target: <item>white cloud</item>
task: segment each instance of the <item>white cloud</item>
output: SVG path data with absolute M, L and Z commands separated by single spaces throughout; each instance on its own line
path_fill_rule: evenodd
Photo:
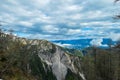
M 56 27 L 52 25 L 46 25 L 45 27 L 44 25 L 42 29 L 44 29 L 42 30 L 50 33 L 58 33 L 59 32 L 59 28 Z
M 91 11 L 87 12 L 87 13 L 86 16 L 87 14 L 86 18 L 97 18 L 105 16 L 107 16 L 102 13 L 104 12 L 97 10 L 99 11 L 93 11 L 95 12 Z
M 109 47 L 109 45 L 105 44 L 103 45 L 101 46 L 103 47 Z
M 29 34 L 22 34 L 19 36 L 24 37 L 31 39 L 44 39 L 51 40 L 52 35 L 47 34 L 43 36 L 43 34 L 38 34 L 40 33 L 36 34 L 31 34 L 27 33 Z
M 115 29 L 120 29 L 120 25 L 119 21 L 117 22 L 113 22 L 109 17 L 113 16 L 114 14 L 115 9 L 119 8 L 115 6 L 113 6 L 113 0 L 84 0 L 86 1 L 80 0 L 37 0 L 30 0 L 32 1 L 26 0 L 14 0 L 16 1 L 10 0 L 3 0 L 0 4 L 1 5 L 0 10 L 0 20 L 5 21 L 7 22 L 5 26 L 4 27 L 8 28 L 8 25 L 12 26 L 13 29 L 18 29 L 16 30 L 20 33 L 24 32 L 29 33 L 31 34 L 38 33 L 42 34 L 43 36 L 50 35 L 51 37 L 52 39 L 53 37 L 56 39 L 66 39 L 81 38 L 81 36 L 85 38 L 98 38 L 109 37 L 109 33 L 112 32 L 120 33 Z M 83 27 L 90 27 L 93 29 L 91 30 L 82 30 Z M 32 26 L 33 30 L 34 31 L 29 32 L 28 30 L 31 29 Z M 26 28 L 25 32 L 24 30 L 23 26 L 24 27 L 27 27 Z M 49 39 L 50 37 L 45 37 L 45 39 Z M 36 28 L 39 28 L 37 31 Z M 43 30 L 44 31 L 39 31 L 39 30 Z M 23 27 L 20 27 L 22 25 Z M 42 35 L 41 38 L 43 38 Z
M 67 33 L 68 35 L 79 34 L 81 33 L 81 30 L 79 29 L 69 29 Z
M 19 23 L 24 26 L 30 27 L 34 24 L 32 22 L 24 21 L 20 21 Z
M 71 44 L 67 44 L 55 43 L 55 44 L 60 46 L 63 47 L 67 47 L 68 48 L 72 46 Z
M 113 41 L 117 41 L 120 40 L 120 33 L 112 33 L 111 32 L 110 37 Z
M 33 4 L 37 7 L 43 7 L 49 4 L 50 2 L 50 0 L 32 0 Z
M 97 47 L 101 47 L 99 46 L 104 47 L 108 47 L 108 45 L 106 44 L 102 44 L 103 40 L 102 38 L 100 39 L 92 39 L 90 42 L 91 45 Z
M 67 11 L 80 11 L 84 8 L 82 6 L 74 5 L 68 5 L 63 7 L 65 8 L 62 10 Z
M 89 43 L 93 46 L 101 46 L 103 41 L 103 39 L 94 39 Z
M 84 18 L 83 15 L 83 14 L 78 13 L 76 14 L 70 15 L 69 17 L 73 20 L 82 20 Z
M 112 26 L 110 25 L 119 25 L 120 23 L 119 22 L 115 22 L 105 21 L 90 21 L 92 22 L 88 22 L 80 23 L 80 25 L 87 26 L 96 25 L 109 26 L 108 28 Z

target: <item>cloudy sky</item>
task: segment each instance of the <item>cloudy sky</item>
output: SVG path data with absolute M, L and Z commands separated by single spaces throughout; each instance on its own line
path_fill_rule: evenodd
M 120 37 L 120 20 L 117 20 L 113 19 L 113 16 L 120 13 L 120 5 L 119 3 L 113 4 L 114 0 L 0 0 L 0 18 L 1 24 L 4 26 L 0 26 L 4 29 L 12 29 L 14 30 L 14 34 L 17 34 L 18 36 L 35 39 L 35 38 L 40 39 L 54 40 L 59 39 L 72 39 L 91 38 L 113 38 L 114 41 Z

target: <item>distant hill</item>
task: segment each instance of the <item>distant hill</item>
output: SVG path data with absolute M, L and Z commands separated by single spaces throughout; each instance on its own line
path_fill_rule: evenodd
M 58 43 L 62 45 L 66 44 L 70 44 L 70 46 L 64 46 L 67 47 L 77 49 L 84 49 L 84 48 L 92 46 L 90 43 L 92 40 L 93 39 L 75 39 L 71 40 L 56 40 L 50 41 L 56 44 Z M 102 43 L 100 43 L 104 46 L 100 46 L 98 47 L 105 48 L 109 48 L 106 46 L 103 45 L 109 45 L 109 44 L 113 45 L 116 44 L 116 41 L 112 41 L 112 40 L 108 38 L 104 38 Z

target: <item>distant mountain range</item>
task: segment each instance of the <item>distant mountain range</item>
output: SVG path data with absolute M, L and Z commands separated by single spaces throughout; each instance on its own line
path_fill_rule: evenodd
M 93 46 L 93 44 L 91 44 L 91 41 L 95 39 L 75 39 L 71 40 L 58 40 L 50 41 L 58 45 L 63 46 L 69 48 L 82 49 L 86 48 L 87 47 Z M 101 42 L 96 41 L 95 43 L 97 44 L 98 43 L 102 44 L 97 46 L 99 47 L 102 48 L 108 48 L 110 44 L 111 45 L 117 44 L 116 43 L 116 41 L 113 41 L 109 38 L 103 38 Z

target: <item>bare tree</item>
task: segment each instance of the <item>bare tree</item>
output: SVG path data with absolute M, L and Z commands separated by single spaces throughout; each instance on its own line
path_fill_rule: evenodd
M 120 19 L 120 14 L 116 15 L 115 15 L 114 19 Z M 114 2 L 115 4 L 119 2 L 120 2 L 120 0 L 114 0 Z
M 116 0 L 113 2 L 117 3 L 116 2 L 120 1 L 120 0 Z

